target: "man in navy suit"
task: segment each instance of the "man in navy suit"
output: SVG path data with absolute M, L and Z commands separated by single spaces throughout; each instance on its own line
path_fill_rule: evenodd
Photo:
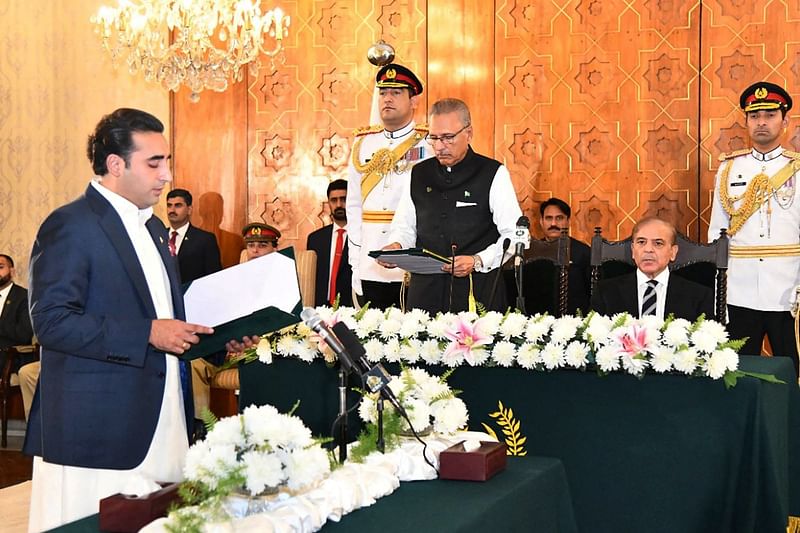
M 674 225 L 655 217 L 649 217 L 640 221 L 634 226 L 632 234 L 632 256 L 638 270 L 633 273 L 600 281 L 592 297 L 591 308 L 600 314 L 609 315 L 626 312 L 636 317 L 654 315 L 663 319 L 669 315 L 694 321 L 703 313 L 708 318 L 714 318 L 713 290 L 670 273 L 668 266 L 677 257 L 678 249 L 676 242 L 677 233 Z
M 181 282 L 186 283 L 207 275 L 214 273 L 222 269 L 219 248 L 214 234 L 196 227 L 189 222 L 192 214 L 192 195 L 188 190 L 176 188 L 168 192 L 166 198 L 167 216 L 170 224 L 169 239 L 169 247 L 171 254 L 177 256 Z
M 33 247 L 30 264 L 30 308 L 34 331 L 42 347 L 40 382 L 32 405 L 24 451 L 34 457 L 29 530 L 49 529 L 97 512 L 100 499 L 113 493 L 151 490 L 142 480 L 175 481 L 182 479 L 182 468 L 188 444 L 187 420 L 192 421 L 191 391 L 187 366 L 177 357 L 200 340 L 198 335 L 214 333 L 211 328 L 185 322 L 177 268 L 169 253 L 167 229 L 151 210 L 172 179 L 169 163 L 170 153 L 160 120 L 149 114 L 135 109 L 119 109 L 101 119 L 88 141 L 87 153 L 96 176 L 80 198 L 52 212 L 41 225 Z M 241 349 L 240 343 L 230 342 L 230 350 Z
M 332 305 L 338 295 L 341 306 L 353 306 L 351 284 L 352 271 L 349 262 L 347 239 L 347 217 L 345 208 L 347 192 L 347 180 L 338 179 L 331 182 L 327 189 L 327 196 L 333 222 L 309 234 L 307 240 L 307 249 L 316 251 L 317 257 L 316 280 L 315 289 L 315 306 Z M 337 247 L 340 240 L 344 246 Z M 337 260 L 337 249 L 339 256 Z

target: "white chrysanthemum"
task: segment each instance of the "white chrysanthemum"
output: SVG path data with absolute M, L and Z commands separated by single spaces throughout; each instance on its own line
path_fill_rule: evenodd
M 577 317 L 569 316 L 565 316 L 555 322 L 552 328 L 551 337 L 551 343 L 565 344 L 575 338 L 577 332 L 577 328 L 582 324 L 582 319 Z
M 638 322 L 648 330 L 655 330 L 660 332 L 664 321 L 660 318 L 654 315 L 647 315 L 638 319 Z
M 327 454 L 320 446 L 315 446 L 308 448 L 294 450 L 284 458 L 288 481 L 287 485 L 290 490 L 298 490 L 319 480 L 330 472 L 330 465 Z
M 432 406 L 432 413 L 434 420 L 434 432 L 444 435 L 450 435 L 466 426 L 468 419 L 468 414 L 466 406 L 462 400 L 458 398 L 449 398 L 435 402 Z
M 413 393 L 414 396 L 421 399 L 427 403 L 432 402 L 435 398 L 444 396 L 450 391 L 449 386 L 436 376 L 432 376 L 422 369 L 413 368 L 406 371 L 414 384 Z
M 465 362 L 465 360 L 463 352 L 459 350 L 449 350 L 445 349 L 442 353 L 440 360 L 440 362 L 446 366 L 451 367 L 455 367 L 459 366 Z
M 403 405 L 415 430 L 419 432 L 430 426 L 431 420 L 431 409 L 429 405 L 421 399 L 411 398 L 406 398 Z M 402 425 L 404 429 L 408 429 L 408 422 L 404 421 Z
M 391 362 L 399 362 L 401 359 L 400 344 L 397 338 L 392 338 L 385 342 L 384 349 L 384 357 L 386 361 Z
M 633 316 L 626 312 L 618 313 L 612 315 L 612 323 L 617 324 L 618 327 L 622 326 L 626 326 L 636 320 Z
M 662 339 L 664 344 L 674 349 L 676 349 L 681 346 L 686 346 L 689 342 L 689 328 L 691 324 L 688 320 L 682 319 L 674 319 L 666 328 L 662 335 Z
M 541 352 L 541 358 L 543 363 L 548 370 L 556 369 L 562 366 L 564 361 L 564 346 L 553 342 L 547 344 Z
M 402 320 L 399 332 L 399 336 L 404 339 L 412 338 L 418 335 L 425 330 L 424 326 L 416 316 L 409 314 Z
M 684 373 L 690 375 L 694 372 L 698 364 L 698 354 L 696 350 L 690 348 L 676 353 L 674 357 L 674 361 L 673 365 L 676 370 Z
M 705 365 L 706 374 L 713 379 L 719 379 L 723 377 L 727 371 L 735 371 L 738 367 L 738 357 L 732 349 L 726 347 L 726 349 L 714 351 L 708 358 Z
M 286 475 L 284 472 L 281 461 L 276 454 L 256 451 L 248 451 L 242 455 L 242 463 L 244 464 L 245 486 L 251 495 L 257 495 L 263 491 L 268 487 L 274 487 L 278 485 L 286 479 Z
M 494 347 L 491 352 L 491 357 L 499 366 L 510 367 L 514 364 L 516 352 L 516 348 L 514 344 L 508 341 L 500 341 L 494 345 Z
M 417 308 L 413 308 L 405 314 L 423 325 L 430 321 L 430 315 L 427 311 Z
M 279 338 L 277 344 L 276 349 L 279 354 L 283 356 L 291 356 L 296 355 L 294 351 L 297 347 L 298 343 L 296 338 L 290 335 L 286 335 Z
M 359 417 L 364 421 L 370 423 L 375 423 L 377 419 L 377 408 L 375 399 L 371 396 L 369 395 L 362 397 L 358 411 Z
M 605 345 L 609 339 L 612 325 L 612 321 L 609 317 L 595 313 L 591 318 L 588 325 L 583 333 L 583 338 L 593 344 Z
M 422 342 L 416 338 L 412 338 L 401 343 L 400 348 L 400 356 L 402 360 L 411 363 L 415 363 L 420 357 L 422 349 Z
M 651 350 L 652 356 L 650 362 L 650 364 L 654 371 L 661 373 L 669 372 L 672 369 L 674 353 L 674 349 L 670 347 L 658 346 Z
M 213 428 L 207 434 L 206 439 L 211 446 L 220 445 L 230 445 L 239 446 L 243 445 L 245 441 L 245 437 L 242 431 L 242 423 L 238 416 L 231 416 L 219 420 L 215 423 Z
M 619 353 L 621 363 L 624 370 L 633 375 L 640 376 L 643 374 L 648 366 L 648 362 L 644 353 L 637 352 L 636 353 L 620 350 Z
M 299 322 L 296 326 L 296 330 L 295 332 L 298 337 L 303 338 L 307 337 L 313 334 L 313 330 L 309 326 L 303 322 Z
M 427 364 L 437 364 L 440 362 L 442 353 L 443 350 L 439 347 L 439 343 L 433 339 L 428 339 L 422 343 L 420 351 L 420 358 Z
M 518 348 L 517 357 L 517 364 L 521 367 L 529 370 L 534 368 L 537 364 L 541 363 L 541 352 L 534 344 L 526 343 Z
M 455 315 L 463 321 L 472 323 L 476 321 L 480 317 L 477 313 L 469 311 L 462 311 Z
M 312 362 L 319 352 L 316 347 L 312 347 L 308 342 L 304 341 L 297 341 L 296 346 L 293 350 L 297 357 L 301 360 L 305 362 Z
M 524 334 L 528 320 L 526 316 L 520 313 L 510 313 L 503 321 L 500 327 L 500 332 L 506 340 L 511 337 L 522 337 Z
M 565 351 L 565 361 L 568 366 L 575 368 L 583 368 L 588 362 L 588 355 L 589 351 L 588 347 L 585 343 L 578 341 L 573 341 L 568 344 Z
M 724 361 L 725 368 L 729 371 L 737 371 L 739 364 L 739 355 L 731 348 L 725 348 L 720 351 Z
M 211 488 L 216 488 L 218 480 L 226 476 L 237 468 L 237 454 L 235 446 L 231 445 L 219 445 L 211 446 L 206 443 L 198 443 L 187 452 L 185 471 L 191 471 L 196 475 L 193 479 L 203 482 Z
M 186 456 L 183 470 L 185 478 L 189 480 L 200 480 L 203 475 L 201 467 L 206 461 L 206 456 L 210 454 L 210 446 L 208 442 L 204 441 L 199 441 L 189 447 Z
M 382 342 L 376 338 L 372 338 L 364 344 L 367 359 L 372 363 L 376 363 L 380 362 L 383 357 L 384 353 L 384 346 Z
M 405 381 L 402 375 L 398 375 L 394 376 L 391 376 L 388 386 L 395 396 L 400 396 L 401 392 L 405 389 L 406 385 Z
M 427 331 L 430 336 L 434 338 L 443 340 L 446 339 L 446 332 L 450 330 L 452 322 L 455 320 L 455 315 L 448 313 L 436 315 L 436 317 L 428 322 Z
M 718 345 L 728 341 L 728 333 L 723 325 L 715 321 L 705 319 L 691 335 L 691 340 L 695 348 L 701 352 L 708 353 L 715 351 Z
M 471 349 L 472 358 L 471 356 L 471 362 L 468 358 L 471 366 L 482 366 L 490 358 L 490 352 L 483 346 Z
M 542 317 L 535 317 L 528 322 L 525 331 L 525 336 L 526 340 L 533 343 L 540 343 L 550 331 L 550 327 L 554 321 L 546 319 L 550 316 L 544 316 Z
M 256 348 L 256 353 L 259 361 L 265 364 L 272 364 L 272 351 L 271 344 L 270 340 L 266 337 L 262 337 L 259 342 Z
M 595 358 L 596 363 L 602 371 L 607 372 L 618 370 L 620 367 L 620 359 L 617 350 L 614 346 L 609 345 L 603 346 L 597 351 Z
M 480 318 L 480 324 L 481 332 L 486 335 L 493 336 L 499 331 L 501 322 L 503 321 L 503 314 L 495 311 L 490 311 Z
M 379 328 L 380 336 L 385 339 L 395 338 L 398 334 L 402 325 L 401 321 L 394 318 L 385 319 Z

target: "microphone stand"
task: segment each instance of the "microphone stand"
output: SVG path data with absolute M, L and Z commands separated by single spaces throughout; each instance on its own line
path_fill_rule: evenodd
M 384 402 L 383 397 L 379 395 L 376 406 L 377 408 L 377 422 L 378 434 L 377 438 L 376 443 L 377 450 L 381 453 L 385 453 L 384 428 L 383 420 Z
M 522 262 L 522 258 L 519 258 L 519 262 L 515 256 L 514 272 L 517 290 L 516 307 L 522 314 L 526 314 L 525 307 L 525 303 L 523 289 Z
M 506 238 L 503 243 L 502 247 L 500 263 L 496 270 L 487 302 L 488 308 L 491 309 L 494 302 L 500 276 L 502 273 L 506 251 L 508 250 L 510 243 L 510 239 Z
M 455 276 L 454 266 L 455 264 L 455 255 L 457 246 L 455 243 L 451 243 L 451 257 L 450 255 L 451 262 L 451 271 L 449 291 L 449 300 L 448 311 L 452 313 L 453 299 L 453 292 Z
M 347 424 L 348 420 L 346 400 L 347 386 L 347 373 L 340 362 L 339 377 L 339 412 L 338 416 L 340 419 L 339 444 L 339 461 L 342 465 L 347 459 Z

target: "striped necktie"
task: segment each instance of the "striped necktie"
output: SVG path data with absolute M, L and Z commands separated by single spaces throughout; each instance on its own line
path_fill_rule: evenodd
M 641 316 L 656 315 L 657 301 L 656 288 L 659 282 L 654 279 L 652 279 L 647 281 L 647 286 L 644 293 L 642 304 L 642 308 Z

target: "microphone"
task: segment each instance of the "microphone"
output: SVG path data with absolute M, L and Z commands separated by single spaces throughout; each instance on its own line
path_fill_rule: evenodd
M 353 359 L 339 339 L 324 322 L 314 308 L 306 307 L 300 313 L 301 318 L 311 329 L 317 333 L 334 352 L 347 373 L 354 369 L 358 371 Z
M 372 393 L 379 392 L 383 398 L 390 402 L 397 412 L 404 415 L 405 411 L 402 407 L 392 391 L 388 386 L 391 376 L 379 362 L 372 367 L 366 357 L 366 352 L 361 342 L 353 331 L 344 322 L 339 322 L 332 327 L 344 346 L 348 356 L 352 356 L 352 360 L 366 387 Z
M 513 241 L 515 245 L 514 262 L 515 269 L 521 265 L 523 257 L 523 250 L 530 248 L 530 231 L 529 233 L 530 223 L 528 217 L 523 215 L 517 220 Z

